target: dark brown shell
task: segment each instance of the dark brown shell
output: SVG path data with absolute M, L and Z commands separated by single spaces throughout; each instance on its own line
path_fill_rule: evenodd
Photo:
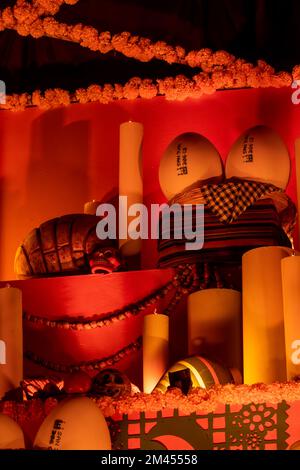
M 90 272 L 87 254 L 88 255 L 93 252 L 97 247 L 112 246 L 116 246 L 116 240 L 100 240 L 96 234 L 96 226 L 99 221 L 99 217 L 87 214 L 70 214 L 46 221 L 29 233 L 17 250 L 15 258 L 15 272 L 18 278 L 22 278 L 38 276 L 57 275 L 61 273 L 73 273 Z

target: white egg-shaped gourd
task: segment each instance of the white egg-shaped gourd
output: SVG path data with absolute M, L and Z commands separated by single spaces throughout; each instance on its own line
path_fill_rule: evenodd
M 77 397 L 64 400 L 55 407 L 45 419 L 40 428 L 34 440 L 34 447 L 39 449 L 58 450 L 111 450 L 111 442 L 109 430 L 105 419 L 97 405 L 90 399 L 86 397 Z
M 236 141 L 233 145 L 226 160 L 225 171 L 226 178 L 237 177 L 243 179 L 272 184 L 281 189 L 285 189 L 288 183 L 289 179 L 291 163 L 287 147 L 279 135 L 273 130 L 265 126 L 256 126 L 244 132 Z
M 184 133 L 176 137 L 169 145 L 165 151 L 161 159 L 159 169 L 159 180 L 162 191 L 168 200 L 188 187 L 200 180 L 204 180 L 212 178 L 216 178 L 216 182 L 222 180 L 223 176 L 223 167 L 221 158 L 218 152 L 214 146 L 208 139 L 197 133 Z
M 24 435 L 21 428 L 13 419 L 8 416 L 4 414 L 0 414 L 0 449 L 25 449 Z

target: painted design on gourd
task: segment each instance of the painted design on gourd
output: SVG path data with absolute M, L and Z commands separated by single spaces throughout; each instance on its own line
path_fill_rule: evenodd
M 99 221 L 99 217 L 87 214 L 70 214 L 46 221 L 29 233 L 17 250 L 15 258 L 15 273 L 19 279 L 34 277 L 45 277 L 70 274 L 98 273 L 102 274 L 109 273 L 119 270 L 122 266 L 121 258 L 117 246 L 117 240 L 100 240 L 96 233 L 96 226 Z

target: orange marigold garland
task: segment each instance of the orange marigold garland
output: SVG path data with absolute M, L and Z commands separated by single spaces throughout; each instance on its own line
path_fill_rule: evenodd
M 36 106 L 45 110 L 68 105 L 71 103 L 78 103 L 99 102 L 105 104 L 122 99 L 126 99 L 133 100 L 137 98 L 151 99 L 157 96 L 163 96 L 168 100 L 177 100 L 181 101 L 190 98 L 198 98 L 205 94 L 213 94 L 217 89 L 274 86 L 272 87 L 279 87 L 291 85 L 291 76 L 285 72 L 266 78 L 258 68 L 253 68 L 249 74 L 241 74 L 230 71 L 214 72 L 212 74 L 200 73 L 189 79 L 183 75 L 156 80 L 147 79 L 143 79 L 136 77 L 131 78 L 125 85 L 117 84 L 106 84 L 102 86 L 95 84 L 91 85 L 87 88 L 82 88 L 78 89 L 73 93 L 58 88 L 46 90 L 44 93 L 38 90 L 30 94 L 26 93 L 9 95 L 6 98 L 6 103 L 1 105 L 1 109 L 17 111 L 23 110 L 27 107 L 32 106 Z
M 114 51 L 143 62 L 148 62 L 155 58 L 170 63 L 185 64 L 192 68 L 199 68 L 200 72 L 189 78 L 183 75 L 156 80 L 134 77 L 124 84 L 106 84 L 102 86 L 94 84 L 85 89 L 81 88 L 72 93 L 61 89 L 54 89 L 48 90 L 43 93 L 38 90 L 31 94 L 24 93 L 7 96 L 6 104 L 1 105 L 1 109 L 21 110 L 29 106 L 37 106 L 43 109 L 48 109 L 76 102 L 82 103 L 95 102 L 108 103 L 115 100 L 124 99 L 135 99 L 139 97 L 149 99 L 159 95 L 169 100 L 183 100 L 187 98 L 198 98 L 204 94 L 210 94 L 219 89 L 271 87 L 291 86 L 292 81 L 300 78 L 300 66 L 295 67 L 292 74 L 285 72 L 276 73 L 274 69 L 264 61 L 259 60 L 256 66 L 241 59 L 237 59 L 226 51 L 213 51 L 207 48 L 195 51 L 186 52 L 182 47 L 170 45 L 163 41 L 153 42 L 149 39 L 125 32 L 113 35 L 109 31 L 99 33 L 95 28 L 81 24 L 69 25 L 59 22 L 53 17 L 63 4 L 74 5 L 80 0 L 35 0 L 31 2 L 24 0 L 18 0 L 14 6 L 5 8 L 0 14 L 0 30 L 13 29 L 19 34 L 25 36 L 30 35 L 35 38 L 46 36 L 76 43 L 85 48 L 104 54 Z

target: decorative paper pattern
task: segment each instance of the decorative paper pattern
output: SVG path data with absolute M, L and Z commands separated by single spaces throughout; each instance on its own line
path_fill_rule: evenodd
M 116 449 L 177 450 L 283 450 L 288 447 L 287 438 L 289 437 L 287 419 L 290 406 L 283 400 L 280 404 L 274 405 L 263 403 L 259 404 L 253 403 L 245 405 L 222 405 L 213 414 L 193 413 L 189 415 L 185 415 L 176 410 L 163 410 L 156 412 L 144 412 L 125 415 L 114 415 L 113 420 L 113 447 Z

